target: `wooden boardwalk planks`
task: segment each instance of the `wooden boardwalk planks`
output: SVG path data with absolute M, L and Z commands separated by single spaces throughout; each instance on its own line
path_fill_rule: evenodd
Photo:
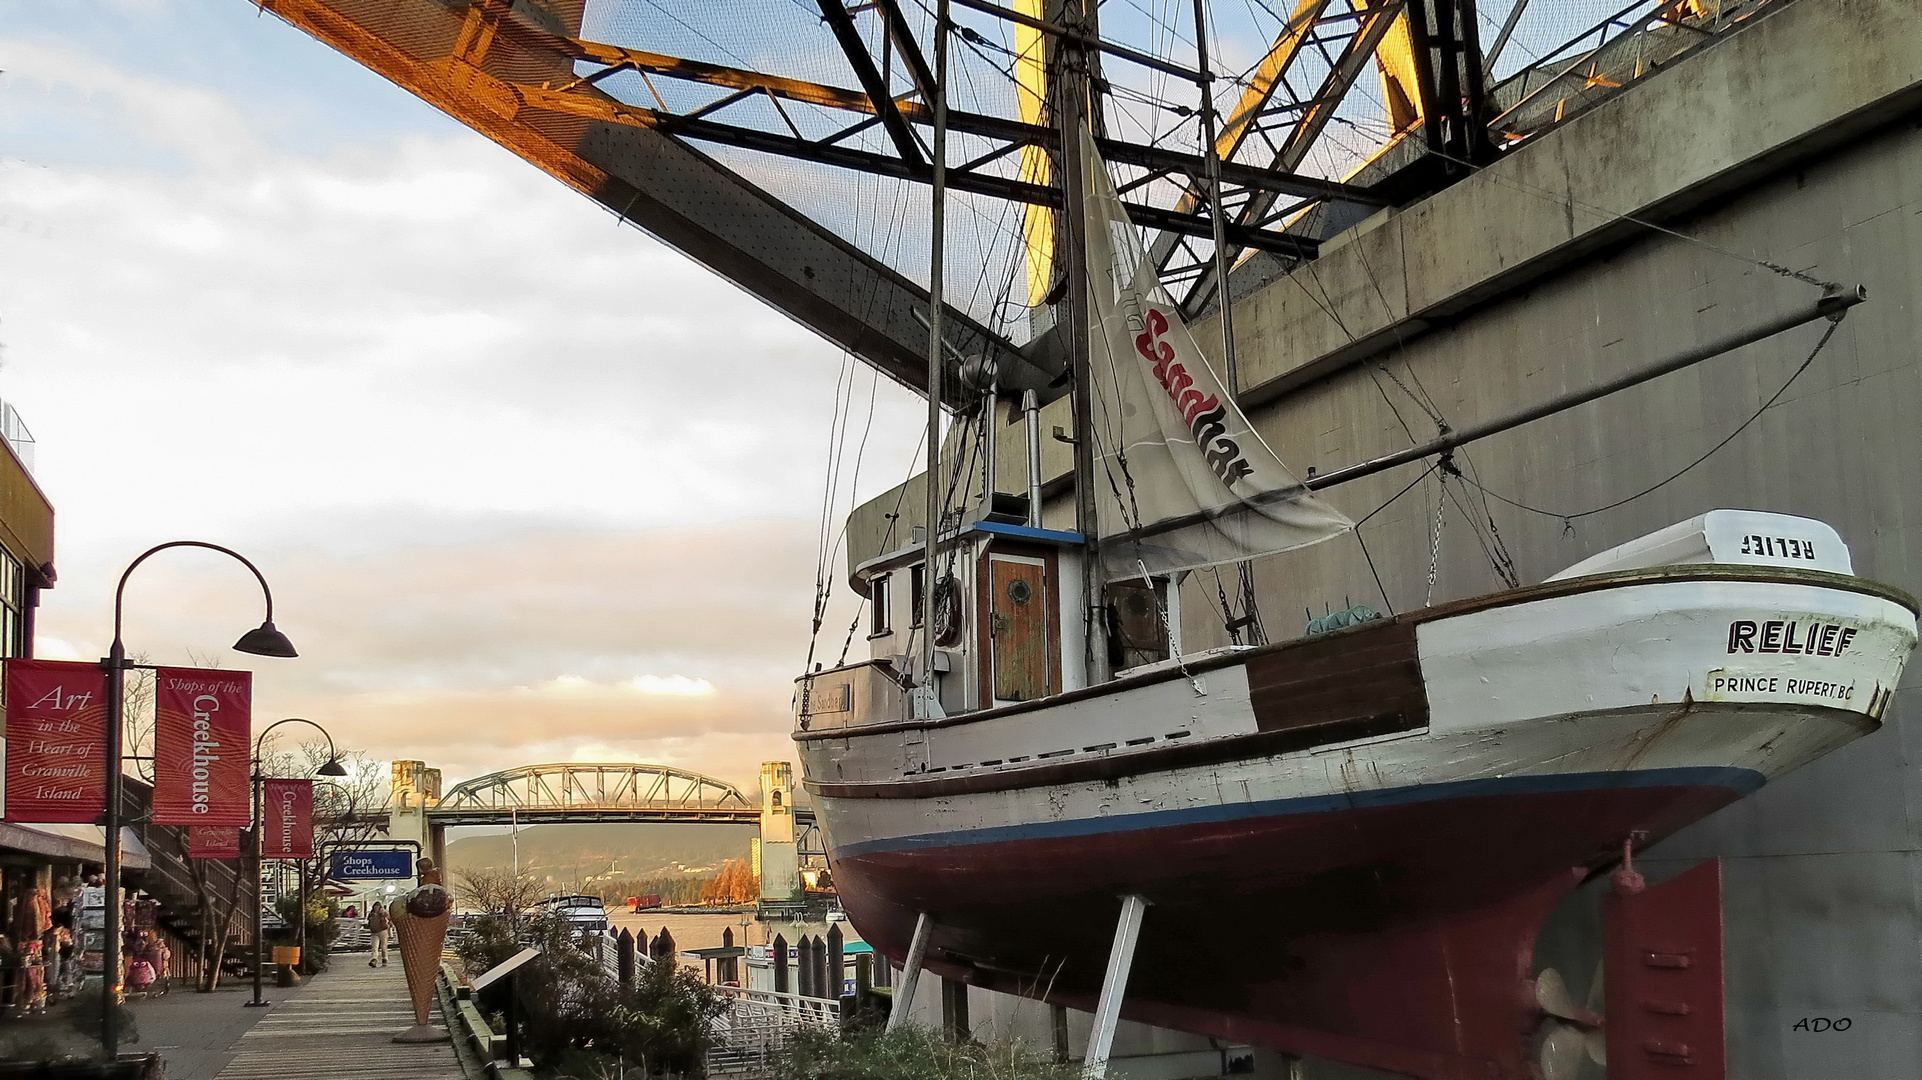
M 218 1075 L 218 1080 L 458 1080 L 464 1075 L 451 1044 L 411 1045 L 391 1043 L 391 1036 L 415 1022 L 400 965 L 370 970 L 351 955 L 337 958 L 335 967 L 274 1007 L 235 1045 L 236 1056 Z M 445 1020 L 436 1014 L 435 1022 L 445 1026 Z

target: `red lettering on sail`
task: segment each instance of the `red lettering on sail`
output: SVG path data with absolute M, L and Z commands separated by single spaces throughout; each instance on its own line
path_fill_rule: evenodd
M 1182 364 L 1175 363 L 1173 346 L 1159 338 L 1169 327 L 1168 316 L 1151 306 L 1144 316 L 1144 331 L 1135 338 L 1135 346 L 1142 357 L 1153 364 L 1151 373 L 1168 394 L 1210 467 L 1224 484 L 1231 484 L 1253 472 L 1236 442 L 1225 437 L 1222 421 L 1227 412 L 1217 397 L 1193 388 L 1194 380 Z

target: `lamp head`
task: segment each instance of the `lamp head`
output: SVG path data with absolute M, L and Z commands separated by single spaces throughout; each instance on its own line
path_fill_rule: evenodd
M 348 775 L 348 771 L 335 757 L 319 767 L 316 771 L 318 775 L 332 777 L 344 777 Z
M 259 627 L 244 634 L 233 647 L 239 652 L 272 657 L 289 658 L 297 657 L 298 653 L 287 637 L 276 629 L 272 621 L 268 619 Z

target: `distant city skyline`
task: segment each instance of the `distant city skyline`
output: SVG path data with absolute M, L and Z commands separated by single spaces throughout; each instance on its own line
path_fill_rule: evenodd
M 376 760 L 421 759 L 457 780 L 521 763 L 630 759 L 695 769 L 752 788 L 759 760 L 792 757 L 786 707 L 806 652 L 830 425 L 839 400 L 850 405 L 851 442 L 872 424 L 860 492 L 868 497 L 905 477 L 923 417 L 919 402 L 761 304 L 381 78 L 240 0 L 0 3 L 0 389 L 38 439 L 37 479 L 57 509 L 58 586 L 44 595 L 37 635 L 43 657 L 93 659 L 106 651 L 112 582 L 135 554 L 157 541 L 193 537 L 234 546 L 257 562 L 275 587 L 277 620 L 303 653 L 297 661 L 240 660 L 224 648 L 260 615 L 252 582 L 218 557 L 173 552 L 142 568 L 128 591 L 128 647 L 156 663 L 223 663 L 256 671 L 256 722 L 307 715 Z M 828 632 L 837 653 L 853 607 L 837 602 Z M 837 533 L 848 492 L 829 516 Z

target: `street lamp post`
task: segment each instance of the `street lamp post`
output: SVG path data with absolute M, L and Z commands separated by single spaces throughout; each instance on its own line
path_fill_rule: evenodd
M 306 958 L 307 916 L 309 902 L 309 874 L 313 874 L 316 884 L 323 883 L 318 856 L 319 852 L 316 847 L 312 868 L 307 865 L 310 860 L 300 860 L 299 873 L 299 910 L 300 914 L 298 943 L 299 955 L 303 966 Z M 316 790 L 322 783 L 346 793 L 347 788 L 331 781 L 322 781 L 316 783 Z M 336 757 L 328 763 L 338 767 L 338 761 Z M 338 775 L 345 775 L 346 770 L 341 767 Z M 322 775 L 337 775 L 329 772 L 322 772 Z M 316 800 L 316 816 L 318 816 L 318 800 Z
M 264 1007 L 271 1004 L 263 999 L 264 936 L 263 915 L 264 896 L 262 887 L 264 819 L 262 801 L 263 774 L 261 768 L 261 750 L 269 733 L 283 724 L 294 723 L 305 724 L 320 732 L 328 743 L 328 760 L 314 771 L 319 775 L 333 777 L 347 775 L 330 734 L 319 724 L 303 718 L 293 717 L 277 721 L 265 728 L 255 740 L 252 759 L 253 828 L 252 833 L 254 899 L 252 917 L 254 953 L 251 1001 L 244 1003 L 248 1007 Z M 298 913 L 304 942 L 305 912 L 304 904 Z
M 115 589 L 112 645 L 101 665 L 106 669 L 108 717 L 105 752 L 106 807 L 103 817 L 105 856 L 105 917 L 102 977 L 102 1043 L 107 1060 L 117 1060 L 119 1035 L 118 1022 L 122 909 L 120 887 L 122 853 L 120 839 L 122 799 L 121 765 L 124 716 L 124 673 L 129 667 L 122 638 L 124 589 L 130 576 L 139 565 L 160 551 L 176 547 L 199 547 L 221 552 L 243 563 L 260 583 L 266 603 L 266 617 L 260 626 L 243 634 L 232 648 L 249 654 L 278 657 L 298 656 L 290 641 L 274 627 L 272 594 L 263 575 L 252 562 L 229 548 L 207 542 L 182 540 L 159 544 L 140 554 L 123 572 Z

